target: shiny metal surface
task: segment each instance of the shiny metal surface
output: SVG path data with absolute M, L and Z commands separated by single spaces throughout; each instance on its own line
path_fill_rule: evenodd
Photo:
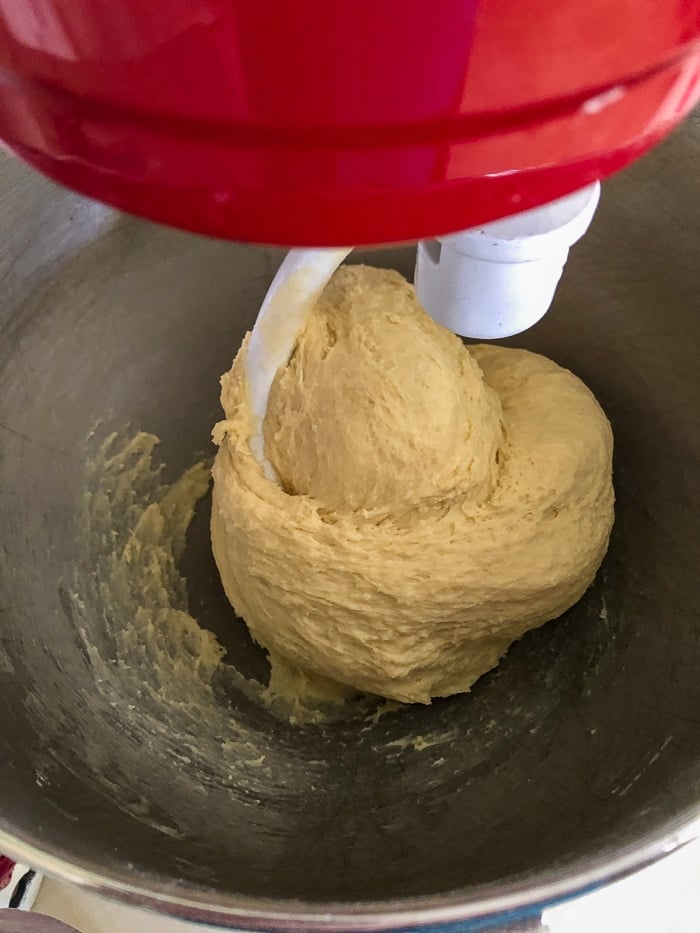
M 163 439 L 158 453 L 171 480 L 209 448 L 209 428 L 218 415 L 218 376 L 227 368 L 281 257 L 279 252 L 207 241 L 130 219 L 61 191 L 8 160 L 0 164 L 0 326 L 0 705 L 0 849 L 86 887 L 186 917 L 242 927 L 331 930 L 397 928 L 527 912 L 656 859 L 700 832 L 700 630 L 697 505 L 700 482 L 700 320 L 696 272 L 700 248 L 700 128 L 696 119 L 640 164 L 607 184 L 592 230 L 573 252 L 553 309 L 535 329 L 512 342 L 545 352 L 586 379 L 609 414 L 616 436 L 617 518 L 610 551 L 595 586 L 564 619 L 527 636 L 469 695 L 386 715 L 360 732 L 353 722 L 300 727 L 284 726 L 231 690 L 217 695 L 217 715 L 243 722 L 280 767 L 257 804 L 220 774 L 209 713 L 197 724 L 204 764 L 187 768 L 176 758 L 183 713 L 165 696 L 148 712 L 170 726 L 161 742 L 134 729 L 142 712 L 131 679 L 96 682 L 76 632 L 66 581 L 88 588 L 95 567 L 83 559 L 75 525 L 93 429 L 148 429 Z M 185 559 L 190 605 L 200 622 L 218 633 L 227 648 L 226 662 L 264 679 L 265 665 L 222 599 L 208 548 L 205 509 L 195 518 Z M 111 631 L 131 621 L 93 613 L 87 639 L 105 652 Z M 363 257 L 411 273 L 411 250 L 386 250 Z M 416 738 L 427 733 L 446 737 L 427 749 Z

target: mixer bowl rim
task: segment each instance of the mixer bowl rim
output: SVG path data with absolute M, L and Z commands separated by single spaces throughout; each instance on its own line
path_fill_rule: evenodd
M 180 886 L 164 879 L 148 883 L 139 883 L 129 878 L 128 871 L 97 869 L 79 861 L 73 862 L 58 850 L 48 851 L 28 838 L 20 839 L 0 828 L 0 850 L 17 860 L 60 880 L 73 884 L 91 893 L 121 901 L 133 907 L 147 909 L 195 922 L 219 925 L 234 923 L 234 928 L 266 931 L 315 930 L 328 932 L 393 930 L 456 923 L 506 915 L 512 917 L 535 914 L 550 906 L 593 891 L 645 868 L 700 837 L 700 808 L 699 804 L 665 823 L 663 830 L 643 834 L 637 842 L 592 860 L 580 859 L 560 873 L 551 870 L 534 883 L 523 881 L 511 882 L 495 893 L 492 885 L 466 900 L 459 892 L 373 902 L 312 902 L 217 894 L 214 890 L 194 885 Z

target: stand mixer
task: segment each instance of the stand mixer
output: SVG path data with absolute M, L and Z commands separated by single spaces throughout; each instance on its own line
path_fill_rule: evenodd
M 546 0 L 521 5 L 490 0 L 447 0 L 436 7 L 422 0 L 360 0 L 354 3 L 205 0 L 172 2 L 164 16 L 159 0 L 96 7 L 88 0 L 77 0 L 67 12 L 57 0 L 0 4 L 0 135 L 10 148 L 53 179 L 122 209 L 183 228 L 232 239 L 289 245 L 338 246 L 440 237 L 420 244 L 415 281 L 422 304 L 437 320 L 464 336 L 506 337 L 533 325 L 547 310 L 571 244 L 585 232 L 598 200 L 598 181 L 638 157 L 671 130 L 700 96 L 700 10 L 693 0 L 577 4 Z M 507 223 L 483 224 L 516 213 Z
M 58 710 L 66 680 L 95 711 L 90 727 L 110 748 L 110 706 L 95 694 L 75 644 L 56 556 L 64 546 L 85 439 L 105 408 L 116 423 L 146 424 L 162 436 L 166 461 L 185 469 L 213 419 L 209 388 L 230 359 L 229 308 L 236 298 L 235 338 L 250 327 L 280 255 L 147 227 L 52 187 L 12 166 L 1 207 L 6 218 L 8 337 L 0 365 L 1 420 L 8 427 L 1 485 L 16 492 L 1 505 L 11 519 L 2 571 L 4 654 L 0 652 L 0 690 L 16 720 L 0 734 L 3 788 L 11 805 L 0 819 L 0 849 L 90 888 L 188 918 L 258 929 L 378 929 L 527 918 L 548 902 L 631 869 L 692 837 L 699 776 L 688 777 L 684 793 L 673 783 L 692 769 L 693 692 L 688 649 L 694 630 L 686 599 L 676 613 L 680 635 L 667 699 L 633 728 L 629 751 L 651 765 L 674 754 L 667 778 L 647 790 L 633 763 L 616 762 L 621 724 L 605 729 L 602 700 L 584 692 L 605 661 L 599 643 L 610 612 L 622 624 L 650 599 L 639 579 L 645 554 L 614 542 L 610 573 L 625 594 L 579 609 L 586 621 L 570 654 L 562 634 L 530 639 L 502 677 L 463 708 L 454 700 L 428 711 L 445 731 L 458 723 L 457 762 L 449 795 L 493 775 L 495 808 L 507 808 L 516 773 L 537 775 L 540 761 L 558 778 L 551 792 L 560 838 L 577 832 L 597 854 L 584 870 L 537 821 L 537 789 L 527 788 L 525 809 L 495 822 L 487 800 L 462 810 L 452 797 L 430 797 L 434 776 L 411 745 L 400 767 L 375 761 L 380 744 L 405 741 L 396 724 L 376 723 L 375 746 L 354 748 L 351 735 L 275 735 L 289 755 L 337 769 L 314 803 L 300 790 L 272 793 L 257 813 L 290 805 L 289 826 L 231 825 L 231 841 L 183 838 L 142 774 L 137 795 L 150 821 L 140 821 L 107 750 L 102 767 L 120 792 L 95 791 L 67 721 L 57 733 L 68 750 L 47 784 L 36 776 L 35 749 L 44 749 L 37 695 Z M 552 300 L 570 246 L 584 234 L 598 203 L 599 182 L 652 148 L 690 111 L 700 95 L 700 6 L 695 2 L 577 3 L 540 0 L 520 6 L 495 0 L 304 2 L 183 0 L 110 3 L 0 0 L 0 135 L 11 151 L 55 181 L 123 211 L 215 238 L 294 246 L 279 274 L 313 268 L 319 289 L 350 246 L 418 240 L 415 287 L 434 319 L 460 334 L 489 339 L 518 333 L 540 321 Z M 605 395 L 604 378 L 624 353 L 604 348 L 594 323 L 585 344 L 599 348 L 586 364 L 622 441 L 650 471 L 643 493 L 657 504 L 653 475 L 668 475 L 682 513 L 685 475 L 672 473 L 677 464 L 693 462 L 676 423 L 664 426 L 670 453 L 660 466 L 651 427 L 627 430 L 627 412 L 639 409 L 615 383 Z M 622 332 L 627 315 L 603 269 L 605 256 L 641 215 L 625 208 L 645 176 L 615 180 L 603 246 L 581 244 L 588 270 L 601 271 L 600 302 L 612 296 L 614 325 Z M 558 793 L 567 779 L 575 789 L 584 769 L 578 732 L 567 733 L 574 760 L 558 769 L 552 734 L 575 718 L 599 757 L 627 778 L 584 781 L 568 812 Z M 577 310 L 576 321 L 543 323 L 533 346 L 580 370 L 574 348 L 585 309 L 570 287 L 563 299 Z M 694 534 L 688 527 L 672 540 L 671 518 L 652 549 L 665 569 L 658 587 L 671 606 Z M 657 529 L 625 459 L 619 532 L 623 543 Z M 689 349 L 664 346 L 674 370 L 655 374 L 670 394 L 691 370 Z M 515 692 L 533 696 L 509 713 L 493 753 L 487 724 Z M 550 730 L 537 747 L 508 745 L 511 734 L 529 731 L 534 716 Z M 182 409 L 168 400 L 188 378 L 191 356 L 206 360 L 206 372 L 192 376 Z M 415 257 L 391 249 L 375 256 L 409 274 Z M 323 833 L 316 862 L 301 838 L 308 823 Z M 182 285 L 165 311 L 157 299 L 171 276 Z M 614 648 L 630 663 L 640 652 L 632 635 Z M 223 826 L 218 784 L 204 810 Z M 187 275 L 207 282 L 201 305 L 188 291 Z M 37 388 L 21 381 L 39 362 L 48 369 Z M 190 340 L 189 325 L 211 303 L 200 326 L 211 335 Z M 10 692 L 35 680 L 42 686 L 27 702 Z M 401 794 L 426 815 L 392 811 Z M 495 869 L 493 836 L 503 836 L 503 868 Z M 597 294 L 595 277 L 579 272 L 575 284 Z M 597 795 L 606 802 L 598 822 L 587 804 Z M 689 303 L 677 332 L 693 333 Z M 25 444 L 41 436 L 40 450 L 27 462 Z M 25 524 L 43 544 L 45 556 L 35 554 Z M 645 657 L 659 646 L 652 623 Z M 655 330 L 646 343 L 655 350 L 665 337 Z M 53 285 L 59 256 L 66 284 Z M 42 619 L 59 645 L 52 656 Z M 146 348 L 136 360 L 129 333 Z M 264 346 L 259 357 L 270 372 L 274 364 Z M 605 688 L 628 681 L 618 671 Z M 648 349 L 643 372 L 656 372 Z

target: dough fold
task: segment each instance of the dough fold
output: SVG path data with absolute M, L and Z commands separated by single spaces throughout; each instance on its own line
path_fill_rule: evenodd
M 414 290 L 397 272 L 345 265 L 334 275 L 299 339 L 289 363 L 275 377 L 264 425 L 266 453 L 281 482 L 268 481 L 250 451 L 251 421 L 244 367 L 247 338 L 221 384 L 225 419 L 213 429 L 219 449 L 213 470 L 212 546 L 227 596 L 258 642 L 308 670 L 361 690 L 405 702 L 422 702 L 468 690 L 475 680 L 498 663 L 510 644 L 528 630 L 554 618 L 575 603 L 591 583 L 606 550 L 613 518 L 612 435 L 609 423 L 590 391 L 577 377 L 539 354 L 487 345 L 465 347 L 457 337 L 433 322 L 417 303 Z

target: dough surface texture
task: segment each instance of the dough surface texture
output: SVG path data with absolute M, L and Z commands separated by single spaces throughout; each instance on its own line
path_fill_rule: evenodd
M 343 265 L 329 283 L 301 335 L 287 365 L 276 374 L 264 423 L 266 456 L 278 474 L 279 484 L 266 479 L 248 444 L 252 429 L 244 366 L 247 338 L 222 383 L 223 420 L 213 429 L 218 451 L 213 470 L 212 546 L 227 596 L 258 642 L 305 669 L 361 690 L 407 703 L 467 691 L 528 630 L 557 617 L 580 598 L 593 579 L 606 550 L 613 519 L 612 432 L 594 396 L 575 375 L 532 352 L 488 345 L 464 346 L 460 339 L 433 322 L 418 304 L 413 287 L 394 271 Z

